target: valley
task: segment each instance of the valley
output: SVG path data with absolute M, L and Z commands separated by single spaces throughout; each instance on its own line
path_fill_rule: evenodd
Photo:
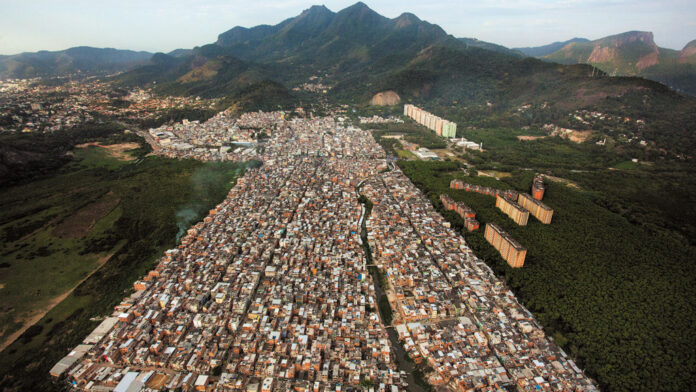
M 100 390 L 361 391 L 684 391 L 696 382 L 695 288 L 696 266 L 696 108 L 693 40 L 680 51 L 659 47 L 650 32 L 633 31 L 594 40 L 576 38 L 543 46 L 511 48 L 474 38 L 459 38 L 408 11 L 385 17 L 360 1 L 339 11 L 316 5 L 273 25 L 225 28 L 214 41 L 163 53 L 85 47 L 0 56 L 0 390 Z M 534 193 L 534 179 L 543 181 L 543 208 L 552 213 L 545 221 L 518 204 L 517 194 Z M 507 246 L 488 235 L 494 226 Z

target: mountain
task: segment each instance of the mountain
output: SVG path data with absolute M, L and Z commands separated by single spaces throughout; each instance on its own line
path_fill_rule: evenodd
M 368 67 L 387 67 L 411 57 L 428 45 L 457 41 L 438 26 L 421 20 L 413 14 L 405 13 L 394 19 L 387 18 L 375 12 L 361 1 L 336 13 L 323 6 L 314 6 L 302 12 L 299 16 L 288 19 L 275 26 L 259 26 L 249 29 L 241 27 L 236 27 L 220 35 L 215 44 L 221 52 L 228 53 L 245 60 L 266 63 L 290 64 L 304 67 L 312 71 L 320 69 L 336 73 L 345 73 Z
M 0 56 L 0 78 L 28 78 L 44 76 L 59 76 L 78 73 L 83 74 L 105 74 L 128 70 L 144 64 L 152 57 L 152 53 L 108 48 L 97 48 L 82 46 L 60 51 L 43 51 L 6 56 Z
M 458 40 L 468 46 L 472 47 L 476 47 L 510 55 L 522 57 L 526 54 L 517 49 L 510 49 L 504 46 L 484 41 L 479 40 L 474 38 L 458 38 Z
M 680 63 L 696 63 L 696 40 L 693 40 L 684 47 L 680 53 L 679 60 Z
M 577 110 L 592 110 L 619 116 L 644 118 L 648 125 L 641 132 L 642 137 L 657 141 L 672 152 L 690 154 L 696 143 L 690 128 L 696 119 L 696 102 L 674 93 L 663 85 L 638 78 L 613 78 L 586 65 L 561 65 L 528 57 L 472 39 L 457 40 L 438 26 L 423 21 L 409 12 L 392 19 L 378 14 L 360 2 L 336 13 L 323 6 L 314 6 L 276 25 L 264 25 L 250 28 L 236 27 L 220 34 L 216 42 L 198 47 L 177 56 L 156 54 L 148 65 L 118 76 L 116 81 L 126 84 L 149 84 L 164 93 L 226 98 L 224 102 L 239 106 L 238 99 L 249 103 L 251 108 L 259 105 L 258 97 L 269 91 L 277 102 L 294 105 L 301 100 L 316 102 L 317 96 L 302 91 L 305 83 L 320 83 L 329 87 L 325 98 L 334 103 L 368 103 L 378 92 L 393 91 L 405 102 L 411 102 L 471 122 L 484 116 L 489 126 L 523 127 L 530 126 L 541 127 L 550 122 L 565 124 L 570 114 Z M 518 108 L 530 105 L 535 106 L 535 114 L 521 115 Z M 694 49 L 689 50 L 683 60 L 686 65 Z M 662 114 L 663 110 L 672 113 L 668 122 Z M 573 42 L 565 46 L 588 45 L 584 42 Z
M 314 6 L 274 26 L 263 25 L 250 28 L 235 27 L 219 35 L 217 42 L 194 48 L 189 52 L 180 50 L 167 54 L 156 54 L 147 65 L 118 76 L 115 82 L 127 85 L 155 84 L 160 92 L 175 94 L 191 94 L 209 97 L 216 97 L 239 94 L 249 86 L 278 86 L 268 82 L 290 85 L 302 84 L 315 74 L 325 77 L 334 84 L 354 77 L 387 72 L 406 63 L 423 49 L 433 45 L 462 45 L 438 26 L 421 20 L 413 14 L 405 13 L 396 18 L 390 19 L 378 14 L 363 3 L 359 2 L 338 12 L 334 12 L 323 6 Z M 277 96 L 289 96 L 284 92 L 278 92 Z
M 611 75 L 630 76 L 640 76 L 663 83 L 675 89 L 696 96 L 696 44 L 693 40 L 680 51 L 658 47 L 655 43 L 651 32 L 632 31 L 599 39 L 594 41 L 569 43 L 556 51 L 541 58 L 563 64 L 587 63 L 592 64 Z
M 557 51 L 567 45 L 571 43 L 578 42 L 584 43 L 585 42 L 589 42 L 589 40 L 584 38 L 573 38 L 567 41 L 559 42 L 555 42 L 547 45 L 535 47 L 525 47 L 512 49 L 521 52 L 528 56 L 535 57 L 540 57 L 548 55 L 553 53 Z

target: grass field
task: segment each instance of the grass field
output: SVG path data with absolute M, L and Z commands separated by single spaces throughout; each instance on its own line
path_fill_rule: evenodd
M 116 170 L 127 163 L 110 157 L 98 146 L 75 150 L 76 161 L 66 166 L 63 173 L 55 177 L 0 191 L 0 225 L 0 256 L 4 268 L 0 269 L 0 281 L 4 286 L 0 293 L 0 339 L 4 343 L 8 337 L 34 316 L 45 312 L 55 299 L 69 290 L 101 264 L 100 261 L 115 249 L 106 249 L 101 252 L 84 252 L 84 244 L 107 233 L 121 215 L 118 198 L 109 189 L 108 184 L 93 183 L 94 175 L 88 171 L 102 169 Z
M 641 164 L 637 162 L 629 161 L 625 161 L 617 164 L 613 166 L 614 169 L 625 170 L 635 170 L 640 168 Z
M 398 149 L 399 150 L 395 150 L 398 157 L 398 158 L 403 159 L 417 159 L 415 155 L 409 151 L 408 150 Z
M 0 190 L 0 320 L 4 339 L 19 328 L 23 322 L 48 311 L 37 323 L 29 328 L 12 344 L 3 351 L 0 357 L 0 389 L 43 390 L 55 388 L 48 376 L 48 369 L 86 336 L 98 323 L 94 318 L 109 314 L 115 304 L 131 290 L 132 282 L 149 270 L 164 250 L 174 246 L 181 226 L 192 224 L 223 199 L 246 165 L 233 163 L 205 163 L 189 160 L 172 160 L 155 157 L 127 161 L 116 157 L 105 148 L 89 146 L 74 150 L 76 159 L 63 167 L 55 175 L 25 184 Z M 178 213 L 186 209 L 185 219 Z M 66 297 L 56 305 L 61 296 Z

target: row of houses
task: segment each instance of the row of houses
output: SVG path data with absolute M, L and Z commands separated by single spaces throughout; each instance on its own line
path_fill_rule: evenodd
M 479 222 L 475 219 L 476 213 L 472 208 L 461 202 L 455 202 L 449 195 L 445 194 L 441 194 L 440 197 L 442 203 L 445 209 L 454 211 L 458 213 L 462 219 L 464 219 L 466 229 L 470 232 L 479 228 Z
M 518 196 L 518 192 L 511 189 L 503 190 L 492 187 L 485 186 L 466 183 L 458 179 L 453 179 L 450 184 L 450 188 L 453 189 L 463 190 L 467 192 L 473 192 L 491 196 L 495 197 L 497 196 L 506 197 L 515 200 Z

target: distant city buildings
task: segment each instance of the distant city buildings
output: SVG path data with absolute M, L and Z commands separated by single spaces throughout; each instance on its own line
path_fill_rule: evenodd
M 404 104 L 404 115 L 413 119 L 418 123 L 436 132 L 437 135 L 447 138 L 452 138 L 456 137 L 456 132 L 457 124 L 441 118 L 411 104 Z
M 230 160 L 237 161 L 242 161 L 259 158 L 258 147 L 259 135 L 271 136 L 278 123 L 286 116 L 283 112 L 257 113 L 246 113 L 237 118 L 224 110 L 205 122 L 183 120 L 180 124 L 166 125 L 150 130 L 148 140 L 153 148 L 153 154 L 174 158 L 191 158 L 206 161 Z
M 384 117 L 374 115 L 370 117 L 366 117 L 360 116 L 359 119 L 359 124 L 379 124 L 398 123 L 402 123 L 405 121 L 400 118 L 392 116 Z
M 110 118 L 116 118 L 120 121 L 135 121 L 152 120 L 173 110 L 192 109 L 212 109 L 215 105 L 215 101 L 189 97 L 153 96 L 146 90 L 134 90 L 123 96 L 121 92 L 116 93 L 112 85 L 98 81 L 84 82 L 73 81 L 60 84 L 41 84 L 39 79 L 0 81 L 0 113 L 6 116 L 0 127 L 0 131 L 19 132 L 52 132 L 69 128 L 95 121 L 95 115 Z

